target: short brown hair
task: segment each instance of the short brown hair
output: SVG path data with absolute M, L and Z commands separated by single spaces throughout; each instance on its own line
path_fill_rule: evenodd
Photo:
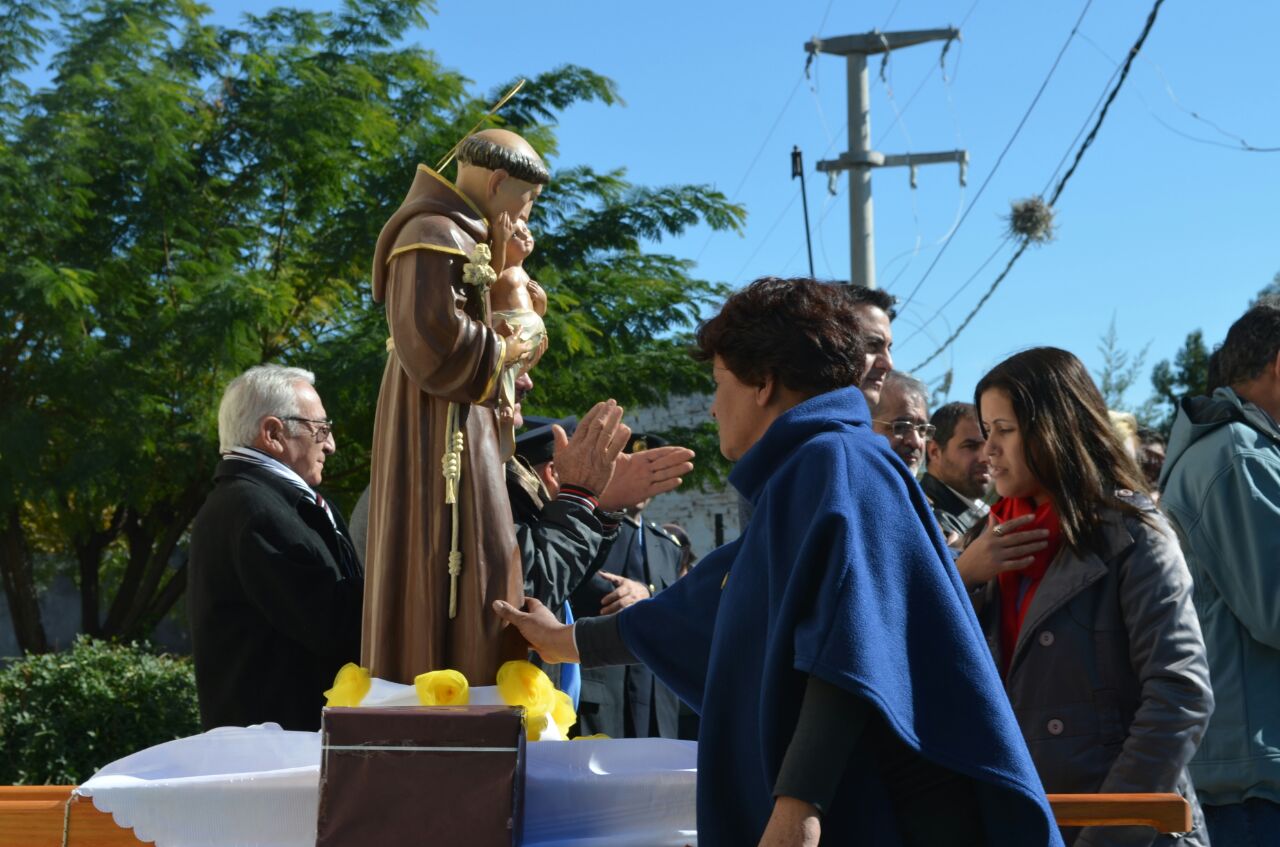
M 701 325 L 697 332 L 695 357 L 706 362 L 720 355 L 728 369 L 745 384 L 761 385 L 770 374 L 786 388 L 812 395 L 859 384 L 865 369 L 865 344 L 853 302 L 836 287 L 807 278 L 763 277 L 730 296 L 718 314 Z
M 933 413 L 930 423 L 935 427 L 935 435 L 933 441 L 939 449 L 944 450 L 954 435 L 959 423 L 964 420 L 971 420 L 978 424 L 977 408 L 972 404 L 961 402 L 951 402 L 941 407 Z

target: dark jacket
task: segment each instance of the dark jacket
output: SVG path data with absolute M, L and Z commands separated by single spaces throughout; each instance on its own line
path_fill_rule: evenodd
M 1192 581 L 1173 531 L 1147 498 L 1131 494 L 1126 498 L 1145 509 L 1141 517 L 1108 510 L 1102 551 L 1080 556 L 1064 544 L 1034 594 L 1004 684 L 1047 793 L 1115 793 L 1178 792 L 1193 803 L 1196 832 L 1177 843 L 1193 847 L 1208 844 L 1187 766 L 1199 744 L 1214 706 L 1204 645 L 1192 600 Z M 1081 830 L 1076 846 L 1173 844 L 1147 828 L 1095 827 Z M 1001 657 L 998 582 L 992 581 L 976 594 L 975 604 L 994 657 Z
M 508 491 L 524 575 L 524 593 L 539 600 L 563 622 L 570 594 L 599 570 L 617 534 L 616 525 L 611 523 L 606 531 L 600 510 L 592 511 L 574 499 L 550 499 L 540 480 L 521 458 L 517 457 L 507 463 L 506 474 Z M 564 688 L 560 665 L 546 664 L 534 653 L 531 661 L 543 668 L 557 688 Z
M 920 479 L 920 484 L 933 510 L 935 516 L 945 536 L 955 534 L 963 538 L 975 524 L 981 521 L 984 516 L 975 509 L 972 503 L 967 502 L 953 491 L 950 487 L 932 475 L 926 472 Z
M 612 737 L 653 737 L 676 738 L 679 732 L 679 701 L 675 694 L 655 679 L 653 673 L 641 664 L 583 669 L 577 735 L 603 733 Z M 643 529 L 630 519 L 623 519 L 618 535 L 601 569 L 643 583 L 654 597 L 678 579 L 681 548 L 676 540 L 654 523 L 641 520 Z M 577 619 L 599 615 L 603 598 L 614 590 L 615 585 L 595 574 L 572 594 L 572 607 Z
M 288 730 L 318 730 L 325 692 L 343 663 L 359 661 L 364 578 L 340 515 L 334 508 L 337 531 L 322 509 L 295 487 L 266 470 L 239 461 L 224 460 L 216 467 L 214 488 L 195 519 L 191 535 L 187 597 L 202 727 L 276 722 Z
M 536 597 L 563 621 L 563 608 L 573 591 L 599 570 L 617 534 L 616 527 L 606 531 L 599 510 L 592 511 L 575 500 L 549 498 L 537 475 L 517 457 L 507 464 L 507 485 L 523 568 L 525 596 Z

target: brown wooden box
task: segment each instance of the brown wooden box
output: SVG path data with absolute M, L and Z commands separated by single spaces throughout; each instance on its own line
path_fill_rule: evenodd
M 325 708 L 322 726 L 323 743 L 316 847 L 365 847 L 369 845 L 430 844 L 434 847 L 511 847 L 520 841 L 523 810 L 526 740 L 522 721 L 523 709 L 500 706 L 450 706 L 393 708 Z

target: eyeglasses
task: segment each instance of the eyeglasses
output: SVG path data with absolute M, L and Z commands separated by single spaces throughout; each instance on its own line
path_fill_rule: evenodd
M 285 416 L 281 420 L 305 423 L 311 425 L 315 425 L 314 429 L 308 428 L 314 437 L 316 443 L 323 443 L 329 439 L 332 434 L 334 422 L 331 420 L 319 420 L 311 419 L 295 416 Z
M 936 427 L 930 424 L 916 424 L 910 421 L 902 420 L 889 421 L 873 420 L 873 423 L 881 424 L 890 428 L 893 436 L 900 440 L 906 438 L 909 433 L 913 431 L 923 440 L 931 440 L 936 431 Z

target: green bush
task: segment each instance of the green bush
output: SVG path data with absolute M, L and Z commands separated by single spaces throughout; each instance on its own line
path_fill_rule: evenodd
M 117 645 L 80 636 L 70 651 L 29 656 L 0 671 L 0 784 L 78 784 L 88 779 L 98 768 L 146 747 L 200 732 L 194 669 L 189 659 L 155 654 L 142 644 Z

